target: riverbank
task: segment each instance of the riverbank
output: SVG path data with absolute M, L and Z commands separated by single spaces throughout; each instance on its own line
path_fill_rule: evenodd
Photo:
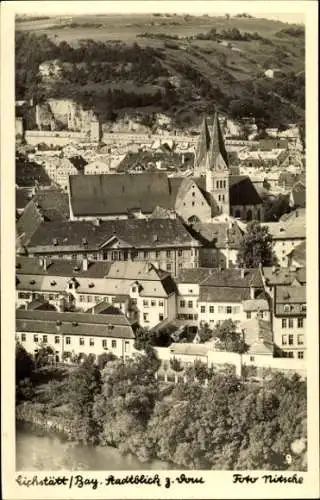
M 132 455 L 123 455 L 115 448 L 106 446 L 80 445 L 67 439 L 65 435 L 55 431 L 49 430 L 45 430 L 39 425 L 18 421 L 16 425 L 16 469 L 20 471 L 29 471 L 50 470 L 54 471 L 63 470 L 95 470 L 99 471 L 152 470 L 163 470 L 171 468 L 169 464 L 156 460 L 151 460 L 147 462 L 142 462 Z
M 127 470 L 174 469 L 174 465 L 154 458 L 146 461 L 142 461 L 132 454 L 122 454 L 115 446 L 109 445 L 105 446 L 89 444 L 80 444 L 73 438 L 72 425 L 71 420 L 62 415 L 58 416 L 53 414 L 48 405 L 28 401 L 21 403 L 16 407 L 17 461 L 17 469 L 29 470 L 28 460 L 24 460 L 23 455 L 28 453 L 27 447 L 31 442 L 33 450 L 33 455 L 39 456 L 36 462 L 46 463 L 50 461 L 50 450 L 53 443 L 57 450 L 59 459 L 59 449 L 67 451 L 67 456 L 74 457 L 75 461 L 78 453 L 85 458 L 86 456 L 83 450 L 87 450 L 91 456 L 94 467 L 92 470 Z M 82 471 L 91 469 L 84 466 L 84 462 L 91 463 L 91 459 L 81 460 L 77 466 L 83 465 Z M 33 441 L 37 442 L 39 446 L 39 453 L 33 445 Z M 98 462 L 98 457 L 103 458 L 102 464 Z M 105 458 L 107 458 L 108 467 L 105 466 Z M 51 467 L 47 467 L 48 469 L 57 470 Z M 20 445 L 23 440 L 25 444 Z M 30 439 L 26 438 L 29 434 Z

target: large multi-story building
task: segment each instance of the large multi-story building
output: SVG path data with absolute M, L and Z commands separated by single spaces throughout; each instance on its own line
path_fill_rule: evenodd
M 173 321 L 176 317 L 176 285 L 169 273 L 156 268 L 151 263 L 137 262 L 99 262 L 89 263 L 85 258 L 82 264 L 76 261 L 39 259 L 19 257 L 16 264 L 16 307 L 21 308 L 26 308 L 35 300 L 44 300 L 60 311 L 70 310 L 81 311 L 87 311 L 95 305 L 103 302 L 116 306 L 129 318 L 137 322 L 143 327 L 151 328 L 165 321 Z
M 137 219 L 108 221 L 76 222 L 65 221 L 37 222 L 36 230 L 32 234 L 27 243 L 27 251 L 30 256 L 72 259 L 80 261 L 84 258 L 94 261 L 104 261 L 149 262 L 176 275 L 181 268 L 198 267 L 200 243 L 192 237 L 179 219 L 166 219 Z
M 242 321 L 256 317 L 270 322 L 270 307 L 267 295 L 265 293 L 260 269 L 218 269 L 201 268 L 181 270 L 177 278 L 178 291 L 177 318 L 194 325 L 200 326 L 206 324 L 212 327 L 227 319 L 232 319 L 239 328 Z
M 305 327 L 307 311 L 306 304 L 306 271 L 305 267 L 295 268 L 282 268 L 274 266 L 271 268 L 262 268 L 262 276 L 266 291 L 269 295 L 271 300 L 272 313 L 271 318 L 275 344 L 278 348 L 280 353 L 288 357 L 296 357 L 301 359 L 306 356 L 306 348 Z
M 96 357 L 104 353 L 110 353 L 125 360 L 134 354 L 134 333 L 131 323 L 123 314 L 98 314 L 33 310 L 24 310 L 18 309 L 16 313 L 16 338 L 27 351 L 34 355 L 43 347 L 51 347 L 55 362 L 70 361 L 77 356 L 92 355 Z

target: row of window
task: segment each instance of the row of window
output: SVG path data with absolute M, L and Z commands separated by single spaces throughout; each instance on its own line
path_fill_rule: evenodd
M 197 256 L 197 249 L 184 250 L 180 249 L 179 250 L 147 251 L 140 252 L 141 256 L 146 259 L 159 259 L 164 257 L 169 258 L 173 258 L 177 252 L 177 257 L 182 257 Z M 117 251 L 113 250 L 111 251 L 105 251 L 102 256 L 103 260 L 112 260 L 116 261 L 120 260 L 124 261 L 128 260 L 129 256 L 129 251 Z M 66 254 L 62 253 L 60 254 L 56 254 L 50 255 L 54 258 L 69 259 L 76 260 L 82 260 L 85 256 L 93 260 L 99 259 L 97 253 L 87 254 L 82 253 L 78 253 Z M 139 256 L 139 251 L 131 251 L 130 255 L 133 260 Z
M 198 320 L 198 314 L 178 314 L 177 316 L 178 320 Z
M 283 329 L 288 328 L 294 328 L 294 318 L 283 318 L 281 324 Z M 303 328 L 304 326 L 304 318 L 297 318 L 296 324 L 297 326 L 297 328 Z
M 150 306 L 153 307 L 155 307 L 157 305 L 157 301 L 155 300 L 151 300 L 150 302 Z M 149 300 L 145 299 L 143 301 L 143 306 L 145 307 L 149 307 Z M 163 300 L 159 300 L 158 302 L 158 306 L 161 307 L 165 306 L 164 305 L 164 301 Z
M 35 334 L 33 336 L 33 341 L 34 343 L 43 342 L 44 344 L 48 343 L 48 335 L 42 335 L 42 338 L 40 339 L 39 335 Z M 71 345 L 72 341 L 72 337 L 66 335 L 65 340 L 66 345 Z M 111 347 L 114 349 L 118 348 L 117 347 L 117 340 L 111 340 Z M 54 344 L 60 344 L 61 337 L 59 336 L 55 336 L 54 339 Z M 80 337 L 79 340 L 79 345 L 84 347 L 85 343 L 85 338 Z M 89 338 L 89 346 L 94 346 L 95 344 L 95 339 L 93 338 Z M 21 342 L 26 342 L 26 334 L 22 333 L 21 336 Z M 107 346 L 107 339 L 103 339 L 102 342 L 102 347 L 106 348 Z M 125 345 L 129 345 L 129 341 L 125 341 Z
M 216 187 L 217 189 L 221 189 L 226 188 L 226 181 L 224 180 L 220 180 L 216 181 Z
M 283 357 L 290 358 L 294 358 L 294 351 L 287 351 L 283 353 Z M 298 351 L 297 354 L 298 359 L 304 359 L 304 351 Z
M 218 306 L 217 308 L 217 312 L 220 314 L 239 314 L 240 312 L 240 306 Z M 206 311 L 206 306 L 201 306 L 200 308 L 200 312 L 203 313 L 207 312 Z M 209 306 L 209 313 L 214 313 L 214 306 Z
M 284 312 L 290 312 L 296 310 L 297 312 L 297 307 L 299 307 L 300 312 L 306 313 L 306 304 L 300 304 L 300 307 L 296 305 L 286 304 L 283 307 Z
M 288 334 L 290 335 L 282 335 L 282 345 L 294 345 L 294 335 L 292 334 Z M 299 345 L 303 345 L 304 343 L 304 335 L 302 334 L 298 334 L 297 337 L 297 344 Z

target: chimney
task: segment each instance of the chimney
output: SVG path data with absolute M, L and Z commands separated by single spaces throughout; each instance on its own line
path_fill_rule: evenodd
M 255 289 L 251 283 L 250 286 L 250 299 L 253 299 L 251 300 L 255 299 Z
M 101 223 L 101 220 L 98 218 L 96 218 L 93 222 L 94 226 L 99 227 Z
M 47 269 L 48 264 L 47 261 L 46 257 L 44 257 L 43 260 L 43 270 L 46 271 Z
M 244 279 L 245 275 L 245 268 L 241 268 L 240 272 L 241 270 L 241 279 Z
M 272 266 L 272 274 L 275 274 L 276 270 L 276 266 Z
M 85 256 L 85 258 L 83 258 L 82 267 L 83 271 L 87 271 L 88 269 L 88 260 Z
M 185 156 L 186 155 L 182 154 L 182 158 L 181 159 L 183 165 L 185 162 Z

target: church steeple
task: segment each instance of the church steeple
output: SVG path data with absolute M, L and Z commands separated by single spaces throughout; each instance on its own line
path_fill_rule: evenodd
M 209 152 L 211 140 L 210 135 L 208 124 L 206 118 L 204 118 L 201 126 L 201 130 L 195 150 L 194 163 L 194 171 L 196 176 L 202 174 L 200 173 L 205 173 L 208 152 Z
M 210 146 L 207 157 L 206 174 L 206 191 L 211 194 L 212 204 L 212 216 L 224 213 L 229 215 L 230 210 L 229 197 L 229 165 L 227 152 L 225 148 L 224 142 L 219 122 L 217 112 L 214 117 Z
M 217 169 L 220 170 L 227 169 L 229 165 L 227 152 L 225 148 L 224 142 L 218 117 L 218 113 L 215 113 L 212 129 L 211 139 L 210 144 L 210 149 L 208 155 L 208 167 L 213 170 Z

